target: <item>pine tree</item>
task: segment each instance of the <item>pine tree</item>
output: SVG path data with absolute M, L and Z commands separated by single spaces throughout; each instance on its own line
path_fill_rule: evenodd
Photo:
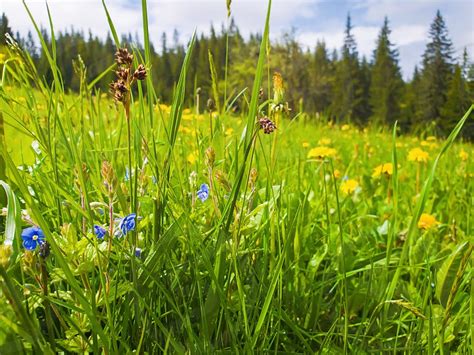
M 440 112 L 444 118 L 441 124 L 442 127 L 445 132 L 450 132 L 454 127 L 470 106 L 470 102 L 468 88 L 465 80 L 462 74 L 462 68 L 458 65 L 456 65 L 452 79 L 449 84 L 446 101 Z M 467 126 L 463 128 L 463 133 L 469 135 L 471 139 L 474 138 L 474 132 L 472 132 L 472 123 L 470 128 Z
M 448 36 L 448 30 L 439 9 L 430 28 L 429 35 L 430 40 L 423 55 L 423 65 L 421 75 L 421 92 L 418 93 L 420 97 L 420 109 L 419 116 L 422 124 L 426 124 L 432 121 L 436 122 L 442 133 L 447 134 L 448 132 L 442 130 L 443 127 L 439 125 L 444 118 L 441 111 L 446 101 L 447 91 L 452 74 L 452 59 L 453 51 L 451 41 Z
M 369 118 L 372 114 L 372 112 L 369 101 L 369 94 L 371 83 L 371 79 L 372 65 L 367 60 L 364 55 L 358 69 L 358 86 L 356 86 L 356 93 L 357 101 L 355 102 L 354 113 L 354 119 L 357 124 L 362 125 L 367 125 Z
M 418 94 L 421 91 L 420 86 L 421 77 L 420 79 L 420 73 L 417 66 L 415 66 L 413 76 L 411 81 L 406 84 L 403 93 L 403 98 L 400 106 L 401 110 L 400 126 L 402 131 L 406 132 L 410 130 L 412 126 L 416 126 L 419 121 L 417 114 L 420 112 Z
M 310 101 L 307 106 L 309 110 L 321 113 L 327 110 L 331 102 L 333 67 L 331 60 L 329 58 L 326 45 L 324 41 L 318 41 L 314 53 L 311 63 L 310 78 L 311 79 L 309 91 Z
M 351 18 L 348 14 L 346 25 L 344 43 L 342 50 L 341 58 L 336 67 L 335 83 L 331 108 L 331 112 L 337 121 L 347 121 L 354 120 L 358 121 L 362 118 L 357 116 L 356 108 L 360 103 L 362 93 L 360 80 L 358 56 L 355 39 L 351 31 L 352 29 Z
M 0 19 L 0 46 L 6 44 L 6 39 L 5 34 L 7 33 L 11 34 L 12 32 L 11 28 L 10 28 L 8 19 L 5 13 L 2 13 L 2 15 Z
M 372 109 L 372 115 L 371 120 L 374 124 L 379 125 L 387 124 L 391 125 L 400 117 L 400 96 L 403 83 L 398 62 L 398 51 L 394 48 L 389 38 L 391 31 L 389 27 L 387 16 L 385 17 L 384 22 L 377 41 L 377 47 L 374 53 L 374 61 L 371 78 L 370 93 L 370 105 Z

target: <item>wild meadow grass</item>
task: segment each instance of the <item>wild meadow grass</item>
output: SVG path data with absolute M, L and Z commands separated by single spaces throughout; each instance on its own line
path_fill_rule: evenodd
M 247 103 L 241 115 L 228 112 L 234 97 L 229 97 L 212 112 L 184 107 L 183 100 L 192 90 L 184 85 L 194 42 L 190 43 L 171 106 L 158 102 L 149 77 L 135 82 L 130 101 L 114 102 L 109 95 L 94 92 L 92 83 L 84 81 L 86 68 L 78 61 L 75 68 L 82 81 L 80 94 L 68 94 L 63 90 L 54 48 L 46 49 L 54 80 L 46 84 L 36 73 L 26 53 L 12 47 L 10 61 L 4 65 L 0 105 L 6 133 L 1 155 L 7 169 L 1 183 L 8 199 L 3 211 L 5 227 L 0 253 L 0 353 L 92 352 L 97 353 L 373 353 L 471 353 L 474 345 L 473 232 L 474 172 L 472 144 L 455 141 L 465 121 L 472 118 L 470 109 L 445 141 L 432 136 L 399 136 L 396 125 L 392 132 L 337 124 L 300 113 L 284 113 L 278 75 L 273 86 L 264 82 L 269 23 L 267 14 L 253 88 L 243 93 Z M 134 52 L 132 67 L 148 63 L 149 49 L 146 4 L 143 0 L 145 53 Z M 259 92 L 263 86 L 274 99 L 262 102 Z M 120 47 L 112 19 L 107 15 L 116 43 Z M 33 243 L 35 250 L 24 250 Z

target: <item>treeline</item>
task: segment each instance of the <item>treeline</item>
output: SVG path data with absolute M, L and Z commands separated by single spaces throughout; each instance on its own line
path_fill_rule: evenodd
M 284 76 L 286 91 L 286 99 L 294 112 L 302 111 L 341 122 L 351 122 L 362 126 L 370 123 L 379 126 L 391 126 L 397 120 L 404 131 L 418 131 L 427 129 L 440 135 L 447 135 L 474 100 L 474 66 L 465 49 L 461 58 L 456 58 L 444 19 L 438 10 L 430 28 L 428 43 L 421 59 L 421 66 L 415 68 L 412 79 L 407 83 L 402 78 L 396 44 L 391 41 L 389 21 L 385 18 L 376 42 L 376 47 L 371 58 L 361 57 L 358 52 L 350 16 L 347 17 L 343 47 L 330 53 L 323 41 L 316 43 L 314 50 L 304 50 L 291 33 L 271 45 L 268 74 L 278 71 Z M 232 98 L 245 88 L 251 88 L 261 37 L 256 33 L 245 40 L 232 20 L 229 27 L 223 27 L 217 32 L 212 25 L 208 35 L 201 34 L 197 37 L 187 79 L 189 91 L 186 104 L 195 106 L 198 95 L 203 103 L 212 95 L 209 56 L 211 52 L 215 66 L 221 100 Z M 74 61 L 80 57 L 87 67 L 87 79 L 92 80 L 112 65 L 116 48 L 110 35 L 103 41 L 89 31 L 88 35 L 72 29 L 56 36 L 57 63 L 62 72 L 62 77 L 65 88 L 75 91 L 79 89 L 79 77 L 74 70 Z M 171 40 L 163 33 L 159 49 L 151 46 L 152 58 L 150 65 L 155 90 L 163 102 L 170 103 L 185 54 L 185 47 L 180 43 L 179 34 L 176 29 Z M 42 50 L 35 42 L 31 33 L 24 37 L 17 33 L 14 37 L 30 54 L 40 74 L 47 81 L 52 80 L 47 59 Z M 0 25 L 0 43 L 5 43 L 5 33 L 12 33 L 7 17 L 3 14 Z M 129 35 L 122 37 L 122 43 L 143 52 L 142 46 L 136 38 Z M 96 88 L 106 92 L 114 76 L 111 71 L 97 83 Z M 469 120 L 462 134 L 469 139 L 474 139 L 474 124 Z M 47 43 L 51 47 L 50 36 L 45 29 L 41 31 Z M 233 109 L 240 109 L 238 100 Z

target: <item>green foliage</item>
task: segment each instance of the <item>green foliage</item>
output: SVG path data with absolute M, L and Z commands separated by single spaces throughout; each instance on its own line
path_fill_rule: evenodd
M 374 53 L 374 62 L 371 74 L 370 93 L 370 102 L 372 110 L 372 117 L 371 121 L 378 126 L 386 124 L 393 125 L 395 121 L 400 118 L 400 97 L 402 92 L 403 84 L 398 63 L 398 53 L 389 39 L 390 31 L 387 18 L 385 18 L 384 23 L 379 35 L 377 42 L 377 47 Z
M 444 19 L 439 11 L 438 11 L 431 25 L 429 32 L 429 41 L 423 55 L 423 64 L 421 72 L 421 79 L 420 104 L 418 116 L 420 121 L 416 123 L 420 125 L 425 125 L 433 121 L 438 124 L 441 132 L 446 135 L 449 131 L 448 129 L 449 125 L 443 124 L 446 118 L 442 113 L 442 109 L 446 102 L 448 85 L 451 79 L 453 70 L 452 59 L 453 50 L 451 41 L 448 36 L 448 31 Z
M 470 349 L 472 315 L 472 246 L 473 146 L 454 142 L 470 118 L 471 106 L 446 141 L 398 135 L 396 124 L 390 136 L 371 126 L 363 130 L 351 125 L 332 124 L 323 113 L 318 118 L 304 113 L 287 121 L 260 92 L 277 65 L 297 76 L 298 72 L 277 52 L 286 52 L 302 66 L 312 61 L 291 41 L 269 48 L 270 3 L 263 33 L 246 43 L 229 22 L 229 102 L 238 102 L 240 112 L 232 113 L 224 106 L 210 133 L 209 116 L 185 104 L 189 98 L 197 95 L 197 83 L 207 83 L 201 90 L 203 96 L 222 94 L 215 78 L 224 79 L 222 64 L 226 50 L 215 51 L 220 36 L 213 36 L 213 46 L 206 38 L 194 36 L 180 55 L 164 44 L 171 68 L 180 65 L 177 84 L 169 89 L 171 105 L 165 105 L 155 85 L 155 70 L 131 94 L 130 111 L 91 89 L 113 63 L 112 53 L 106 60 L 109 67 L 95 78 L 87 77 L 88 65 L 76 64 L 79 93 L 66 93 L 58 38 L 40 38 L 51 79 L 35 75 L 38 62 L 16 48 L 9 49 L 15 63 L 7 63 L 0 93 L 0 109 L 5 119 L 5 143 L 2 152 L 7 168 L 4 186 L 9 197 L 7 212 L 7 236 L 19 249 L 4 259 L 5 245 L 0 247 L 0 352 L 33 353 L 282 353 L 453 352 L 464 353 Z M 33 224 L 43 229 L 50 248 L 48 257 L 40 250 L 28 251 L 21 247 L 20 231 Z M 358 61 L 354 42 L 348 37 L 346 59 L 356 59 L 361 90 L 368 90 L 371 66 L 366 60 Z M 334 86 L 331 76 L 308 66 L 308 71 L 324 79 L 319 88 L 318 111 L 326 111 L 328 102 L 323 90 Z M 156 58 L 149 42 L 134 50 L 134 61 L 153 69 Z M 123 235 L 119 221 L 131 212 L 138 214 L 135 229 Z M 430 211 L 440 223 L 423 230 L 417 223 L 422 211 Z M 315 61 L 332 71 L 335 63 L 321 44 Z M 293 89 L 303 77 L 285 79 L 285 95 L 292 103 L 297 97 Z M 412 162 L 407 157 L 412 148 L 421 148 L 428 154 L 427 163 Z M 277 129 L 265 135 L 258 119 L 265 115 L 276 121 Z M 208 199 L 201 202 L 196 192 L 204 182 L 210 186 Z M 146 0 L 142 1 L 144 37 L 148 38 Z M 377 174 L 377 165 L 393 162 L 392 172 Z M 94 226 L 101 226 L 110 232 L 101 239 L 94 234 Z M 231 79 L 252 87 L 251 92 L 232 86 Z M 358 185 L 352 192 L 344 188 L 349 181 Z M 417 178 L 425 182 L 421 193 L 417 192 Z M 209 50 L 213 53 L 214 67 L 209 71 Z M 179 65 L 170 60 L 182 55 Z M 113 19 L 109 17 L 111 31 L 115 33 Z

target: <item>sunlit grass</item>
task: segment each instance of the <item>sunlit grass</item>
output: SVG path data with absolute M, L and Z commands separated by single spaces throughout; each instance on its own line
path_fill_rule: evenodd
M 220 113 L 183 107 L 186 70 L 192 52 L 192 41 L 170 106 L 156 101 L 150 79 L 139 83 L 132 97 L 129 114 L 107 94 L 92 92 L 84 81 L 80 94 L 67 94 L 61 89 L 59 76 L 52 87 L 38 84 L 42 81 L 22 65 L 9 65 L 9 85 L 3 85 L 0 106 L 5 122 L 5 146 L 1 152 L 7 164 L 5 220 L 5 235 L 0 251 L 0 352 L 32 352 L 157 353 L 272 352 L 309 353 L 323 351 L 330 353 L 431 353 L 468 352 L 472 345 L 473 312 L 472 265 L 474 147 L 468 143 L 454 142 L 469 112 L 446 141 L 431 137 L 399 136 L 396 127 L 393 132 L 335 124 L 325 118 L 286 114 L 281 92 L 270 86 L 268 103 L 258 99 L 265 65 L 269 21 L 267 17 L 254 84 L 242 114 L 228 114 L 225 101 Z M 22 246 L 21 231 L 33 223 L 43 230 L 50 249 L 50 256 L 42 248 L 27 252 Z M 123 217 L 136 213 L 136 227 L 123 232 Z M 94 225 L 110 233 L 97 239 Z M 136 64 L 148 62 L 138 52 L 134 52 Z M 259 127 L 264 117 L 277 125 Z M 209 195 L 201 193 L 203 184 L 209 187 Z M 51 58 L 51 70 L 58 72 Z

